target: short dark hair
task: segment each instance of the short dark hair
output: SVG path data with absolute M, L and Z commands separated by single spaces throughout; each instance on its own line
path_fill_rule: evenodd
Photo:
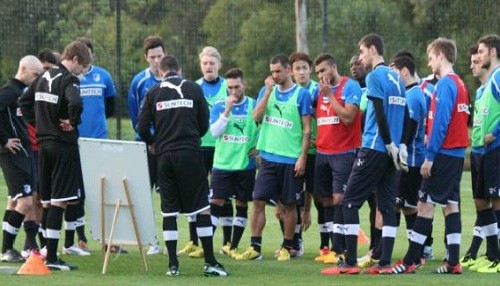
M 58 64 L 58 61 L 56 56 L 52 50 L 48 48 L 45 48 L 39 51 L 37 58 L 42 62 L 48 62 L 55 65 Z
M 315 62 L 315 64 L 316 66 L 320 64 L 325 61 L 327 61 L 329 65 L 333 65 L 336 64 L 336 60 L 335 60 L 334 56 L 328 53 L 321 53 L 316 57 Z
M 152 49 L 159 47 L 161 47 L 164 52 L 165 50 L 165 46 L 163 38 L 159 36 L 148 36 L 144 41 L 144 54 L 146 54 L 147 55 L 149 50 Z
M 362 45 L 368 48 L 372 46 L 374 46 L 377 51 L 379 55 L 383 56 L 384 52 L 384 42 L 381 36 L 375 33 L 371 33 L 362 37 L 360 41 L 359 40 L 359 45 Z
M 74 40 L 76 41 L 80 41 L 83 42 L 90 50 L 92 54 L 94 51 L 92 42 L 89 37 L 80 36 L 82 37 L 78 37 Z
M 238 79 L 238 78 L 242 79 L 244 78 L 243 71 L 241 69 L 237 68 L 231 68 L 226 72 L 226 76 L 225 74 L 226 79 Z
M 292 66 L 296 61 L 304 61 L 308 63 L 309 67 L 312 67 L 313 63 L 311 58 L 308 54 L 300 52 L 294 52 L 290 55 L 289 59 Z
M 280 64 L 284 67 L 291 66 L 289 58 L 285 55 L 283 54 L 279 54 L 274 56 L 271 58 L 270 64 Z
M 476 55 L 478 52 L 478 44 L 476 44 L 472 45 L 470 48 L 469 46 L 468 53 L 469 57 L 473 55 Z
M 392 58 L 394 59 L 398 57 L 407 57 L 411 59 L 413 61 L 415 61 L 415 59 L 412 53 L 405 49 L 401 49 L 396 52 Z
M 498 35 L 494 34 L 490 34 L 483 37 L 478 40 L 478 44 L 481 43 L 482 43 L 488 47 L 489 49 L 494 48 L 496 49 L 497 53 L 497 58 L 499 58 L 500 56 L 500 38 Z
M 398 56 L 400 57 L 396 57 L 391 61 L 391 65 L 395 66 L 396 68 L 400 70 L 404 68 L 405 66 L 409 71 L 411 76 L 414 76 L 415 74 L 416 69 L 416 65 L 413 60 L 409 57 L 405 56 Z
M 165 55 L 167 56 L 163 57 L 160 63 L 159 69 L 163 71 L 164 72 L 170 72 L 168 71 L 179 72 L 180 70 L 180 65 L 178 61 L 175 57 L 170 55 Z

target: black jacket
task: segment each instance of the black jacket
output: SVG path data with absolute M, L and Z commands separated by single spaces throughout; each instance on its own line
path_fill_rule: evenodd
M 81 121 L 80 116 L 83 109 L 83 105 L 80 93 L 80 82 L 78 78 L 68 71 L 64 65 L 60 65 L 45 72 L 31 85 L 27 92 L 22 95 L 19 102 L 23 115 L 27 122 L 36 124 L 37 141 L 40 145 L 46 142 L 55 142 L 71 144 L 76 144 L 79 136 L 77 126 Z M 71 124 L 76 129 L 70 132 L 63 131 L 60 126 L 60 119 L 69 119 Z
M 22 82 L 13 78 L 8 81 L 0 90 L 0 154 L 11 153 L 8 149 L 4 147 L 9 138 L 19 138 L 25 153 L 30 149 L 30 142 L 26 125 L 21 115 L 18 105 L 18 100 L 24 90 L 27 86 Z
M 183 79 L 178 76 L 171 76 L 166 78 L 163 82 L 150 89 L 145 98 L 145 100 L 140 112 L 138 122 L 138 129 L 140 135 L 148 145 L 155 144 L 155 152 L 159 154 L 166 152 L 184 149 L 197 150 L 201 150 L 201 137 L 207 132 L 209 125 L 209 109 L 200 86 L 192 81 Z M 153 123 L 155 128 L 155 135 L 150 134 L 150 124 Z

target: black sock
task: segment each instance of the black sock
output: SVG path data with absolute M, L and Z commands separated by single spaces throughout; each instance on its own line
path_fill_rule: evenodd
M 357 208 L 351 208 L 344 205 L 342 207 L 344 218 L 345 240 L 346 259 L 346 263 L 351 266 L 355 266 L 357 263 L 357 242 L 359 230 L 359 214 Z
M 495 214 L 496 218 L 498 231 L 500 235 L 500 210 L 495 210 Z M 500 245 L 500 236 L 499 234 L 499 240 L 498 238 L 499 247 Z
M 38 233 L 38 230 L 39 226 L 37 222 L 31 220 L 29 221 L 24 221 L 24 228 L 26 235 L 25 243 L 24 248 L 25 250 L 32 249 L 38 249 L 38 246 L 36 241 L 36 237 Z
M 3 233 L 4 239 L 3 237 L 2 253 L 10 249 L 13 249 L 14 242 L 25 216 L 13 209 L 10 213 L 8 218 L 6 222 L 6 227 L 3 231 Z
M 292 247 L 297 250 L 301 249 L 300 248 L 300 241 L 302 237 L 302 232 L 301 225 L 302 223 L 300 206 L 298 204 L 297 206 L 297 222 L 295 227 L 293 240 L 292 243 Z
M 373 248 L 370 248 L 374 251 L 372 252 L 375 253 L 377 248 L 378 248 L 381 240 L 382 234 L 382 229 L 375 227 L 374 226 L 373 233 Z
M 327 231 L 326 231 L 324 215 L 324 211 L 322 203 L 314 201 L 314 204 L 317 211 L 317 221 L 319 230 L 320 238 L 320 244 L 319 248 L 321 249 L 329 246 L 329 242 L 330 238 Z
M 190 241 L 192 241 L 194 245 L 198 246 L 198 237 L 196 229 L 197 222 L 196 221 L 196 216 L 190 216 L 192 217 L 188 217 L 190 239 Z
M 421 255 L 423 246 L 431 228 L 433 219 L 424 218 L 417 215 L 413 229 L 412 233 L 412 237 L 405 256 L 403 260 L 406 265 L 410 265 L 414 263 Z
M 211 222 L 212 222 L 213 230 L 214 234 L 216 230 L 219 223 L 219 218 L 220 220 L 223 210 L 223 206 L 221 206 L 214 204 L 210 204 Z
M 169 267 L 174 266 L 179 266 L 176 250 L 177 250 L 178 232 L 177 223 L 177 219 L 175 216 L 163 217 L 163 231 L 164 239 L 168 254 L 169 258 Z
M 333 208 L 334 208 L 333 219 L 333 245 L 332 247 L 334 251 L 338 254 L 340 254 L 344 252 L 345 244 L 345 237 L 343 229 L 344 222 L 342 210 L 342 206 L 340 205 L 334 205 Z
M 327 233 L 332 246 L 332 250 L 333 250 L 334 244 L 333 226 L 334 208 L 333 206 L 324 207 L 326 206 L 323 207 L 324 213 L 325 224 L 328 230 L 328 233 Z
M 74 245 L 74 240 L 76 228 L 76 221 L 78 218 L 78 210 L 79 206 L 77 205 L 68 205 L 66 210 L 64 214 L 65 228 L 65 239 L 64 248 L 68 248 Z
M 483 233 L 484 233 L 487 245 L 486 250 L 486 254 L 489 260 L 492 261 L 498 259 L 498 229 L 495 214 L 492 208 L 488 208 L 488 209 L 478 212 L 478 217 L 481 217 L 481 220 L 483 228 Z
M 395 238 L 397 234 L 397 223 L 396 214 L 393 209 L 387 209 L 389 210 L 381 211 L 383 219 L 383 232 L 381 242 L 382 240 L 382 251 L 379 263 L 380 266 L 387 266 L 391 264 L 391 258 L 394 246 Z
M 42 218 L 39 229 L 39 233 L 40 247 L 42 248 L 46 247 L 46 222 L 49 209 L 50 208 L 42 208 Z
M 223 220 L 222 224 L 223 234 L 223 245 L 225 245 L 229 243 L 231 243 L 231 236 L 233 229 L 233 221 L 234 211 L 232 203 L 232 200 L 228 199 L 229 200 L 226 200 L 222 208 L 221 219 Z
M 233 221 L 233 232 L 232 236 L 231 249 L 236 249 L 239 245 L 239 243 L 243 234 L 247 223 L 248 215 L 248 207 L 240 206 L 236 206 L 236 216 L 234 220 Z
M 85 215 L 84 206 L 84 202 L 82 199 L 78 205 L 78 214 L 76 222 L 76 231 L 78 238 L 79 241 L 87 242 L 87 239 L 85 233 L 85 226 L 84 219 Z
M 61 231 L 64 212 L 64 209 L 57 206 L 51 205 L 48 210 L 46 222 L 46 230 L 47 256 L 46 261 L 53 262 L 57 261 L 57 249 L 60 236 L 60 231 Z
M 445 217 L 445 231 L 447 239 L 448 256 L 448 264 L 451 266 L 456 266 L 459 262 L 460 245 L 461 235 L 461 222 L 460 213 L 457 212 L 449 214 Z
M 284 239 L 282 245 L 282 247 L 288 250 L 289 252 L 293 247 L 293 241 L 288 239 Z
M 198 236 L 202 244 L 204 252 L 205 262 L 211 265 L 218 264 L 214 256 L 213 245 L 213 229 L 211 221 L 210 215 L 206 214 L 197 214 L 197 228 Z
M 251 239 L 251 245 L 254 249 L 256 251 L 260 253 L 261 251 L 262 241 L 262 237 L 256 237 L 252 236 Z

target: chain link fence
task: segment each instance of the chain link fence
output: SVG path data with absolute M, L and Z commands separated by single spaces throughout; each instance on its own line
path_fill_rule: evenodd
M 143 39 L 151 34 L 160 35 L 165 39 L 167 52 L 178 57 L 186 77 L 193 79 L 200 77 L 198 54 L 205 45 L 215 46 L 221 51 L 223 59 L 222 73 L 234 66 L 241 67 L 245 71 L 249 86 L 249 95 L 255 96 L 268 72 L 268 61 L 274 54 L 281 53 L 289 54 L 296 49 L 294 0 L 90 0 L 86 1 L 68 0 L 0 0 L 2 7 L 0 14 L 0 78 L 2 83 L 15 74 L 19 59 L 26 54 L 36 54 L 43 48 L 47 47 L 61 52 L 65 45 L 78 36 L 87 36 L 93 41 L 97 64 L 109 70 L 113 76 L 118 93 L 118 123 L 126 115 L 126 97 L 130 82 L 134 74 L 147 67 L 142 48 Z M 307 47 L 312 57 L 323 51 L 331 52 L 338 60 L 340 73 L 349 74 L 348 61 L 358 50 L 357 42 L 365 33 L 376 32 L 383 36 L 387 47 L 385 55 L 387 61 L 395 51 L 404 48 L 414 53 L 422 75 L 427 74 L 425 48 L 438 35 L 456 39 L 459 52 L 458 60 L 455 66 L 457 72 L 464 76 L 472 95 L 477 85 L 470 75 L 467 50 L 480 36 L 490 33 L 498 33 L 500 4 L 498 0 L 336 0 L 306 0 L 307 12 Z

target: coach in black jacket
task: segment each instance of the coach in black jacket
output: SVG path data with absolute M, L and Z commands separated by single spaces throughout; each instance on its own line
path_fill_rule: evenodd
M 181 78 L 181 69 L 176 58 L 172 56 L 165 56 L 160 63 L 160 73 L 164 79 L 160 84 L 151 89 L 147 94 L 139 116 L 138 125 L 139 134 L 157 155 L 157 161 L 158 171 L 157 178 L 161 200 L 161 210 L 163 217 L 163 231 L 169 257 L 169 269 L 166 275 L 173 276 L 179 275 L 179 263 L 176 253 L 178 232 L 177 227 L 177 217 L 179 213 L 197 216 L 197 232 L 203 247 L 206 263 L 204 271 L 205 276 L 228 276 L 227 272 L 221 264 L 216 261 L 213 251 L 213 232 L 210 215 L 210 207 L 208 199 L 209 188 L 200 145 L 202 136 L 207 132 L 209 125 L 209 110 L 201 88 L 195 82 Z M 154 137 L 150 132 L 150 123 L 154 123 L 155 132 Z
M 27 127 L 21 116 L 17 103 L 20 96 L 29 84 L 30 85 L 43 70 L 42 63 L 34 56 L 30 55 L 22 58 L 19 63 L 19 67 L 16 76 L 8 81 L 0 90 L 0 163 L 8 189 L 7 207 L 4 214 L 3 227 L 3 236 L 1 262 L 21 262 L 24 260 L 19 252 L 13 248 L 14 241 L 18 233 L 25 216 L 31 210 L 33 202 L 31 185 L 32 185 L 31 159 L 32 155 L 30 145 L 30 141 L 28 136 Z M 25 224 L 25 229 L 28 229 L 27 224 Z

